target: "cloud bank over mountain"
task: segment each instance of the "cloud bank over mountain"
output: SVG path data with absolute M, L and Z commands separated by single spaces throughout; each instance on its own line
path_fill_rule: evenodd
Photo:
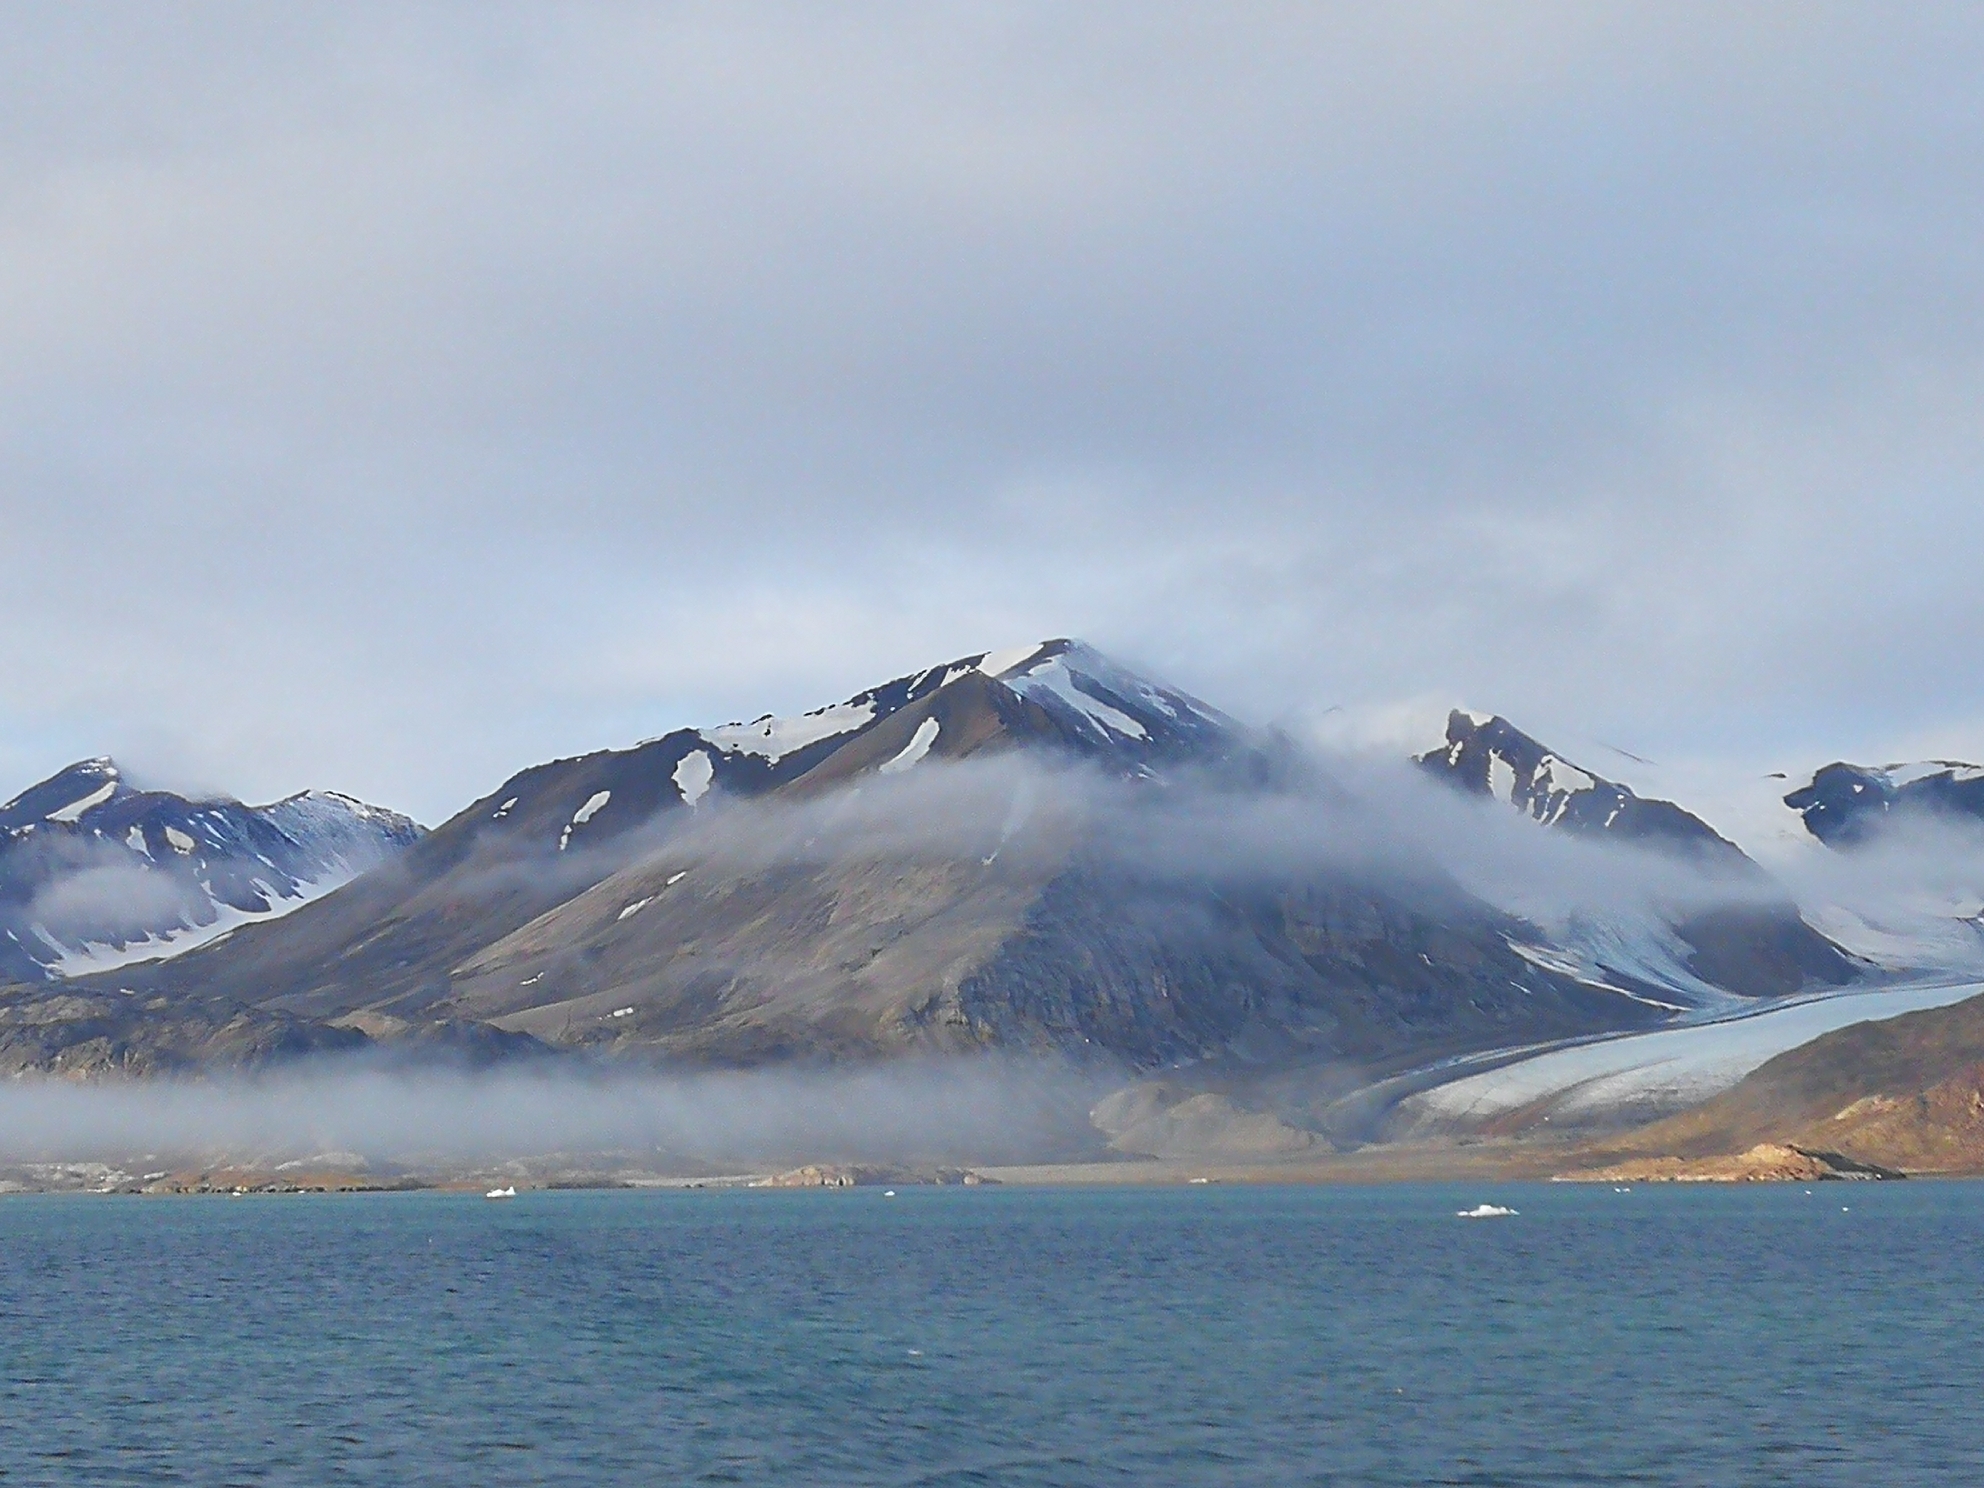
M 1834 758 L 1984 757 L 1980 401 L 1984 21 L 1965 7 L 1772 7 L 1280 8 L 648 9 L 305 5 L 24 15 L 3 58 L 0 505 L 15 552 L 15 623 L 0 629 L 0 776 L 34 780 L 67 760 L 111 751 L 184 790 L 217 781 L 258 800 L 327 781 L 435 821 L 520 762 L 830 694 L 1001 638 L 1078 632 L 1254 719 L 1465 701 L 1658 758 L 1699 749 L 1793 770 Z

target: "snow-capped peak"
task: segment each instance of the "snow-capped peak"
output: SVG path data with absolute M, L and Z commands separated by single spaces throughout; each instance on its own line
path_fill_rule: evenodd
M 132 789 L 113 760 L 103 757 L 76 763 L 22 792 L 0 810 L 0 979 L 23 980 L 44 975 L 72 975 L 180 952 L 253 919 L 274 917 L 347 880 L 417 839 L 422 830 L 407 818 L 332 792 L 305 792 L 261 808 L 226 799 L 190 799 L 165 791 Z
M 114 761 L 106 756 L 76 762 L 24 791 L 0 807 L 0 830 L 15 830 L 36 822 L 76 823 L 84 813 L 112 800 L 124 787 L 122 773 Z
M 985 676 L 1046 711 L 1073 737 L 1097 747 L 1176 748 L 1239 730 L 1234 720 L 1189 695 L 1142 678 L 1080 640 L 1055 638 L 988 651 L 897 678 L 844 701 L 794 716 L 764 715 L 747 723 L 735 722 L 699 731 L 700 739 L 726 753 L 754 755 L 774 764 L 824 741 L 846 738 L 873 725 L 905 706 L 973 674 Z
M 1420 766 L 1474 793 L 1490 795 L 1544 825 L 1655 842 L 1727 860 L 1741 859 L 1741 852 L 1699 818 L 1669 802 L 1639 797 L 1632 789 L 1573 764 L 1497 715 L 1486 717 L 1456 709 L 1449 715 L 1446 744 L 1418 757 Z
M 1022 697 L 1042 707 L 1066 725 L 1105 744 L 1138 746 L 1206 739 L 1238 728 L 1232 719 L 1188 694 L 1156 684 L 1126 669 L 1087 643 L 1074 639 L 1062 638 L 988 653 L 974 660 L 977 667 Z

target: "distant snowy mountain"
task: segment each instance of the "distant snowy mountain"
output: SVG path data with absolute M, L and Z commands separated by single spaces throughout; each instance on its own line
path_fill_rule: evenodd
M 1871 768 L 1836 761 L 1818 770 L 1810 783 L 1784 796 L 1785 804 L 1799 813 L 1811 834 L 1830 847 L 1847 848 L 1871 840 L 1885 825 L 1907 818 L 1923 820 L 1939 818 L 1984 824 L 1984 767 L 1956 761 L 1928 761 Z
M 185 951 L 245 923 L 275 917 L 331 890 L 418 839 L 421 830 L 407 818 L 332 792 L 308 792 L 256 808 L 226 799 L 197 800 L 132 787 L 112 759 L 98 758 L 73 764 L 0 806 L 0 979 L 21 981 L 73 976 Z
M 1445 744 L 1416 758 L 1422 769 L 1464 790 L 1501 801 L 1543 826 L 1574 834 L 1624 842 L 1670 855 L 1712 874 L 1765 890 L 1760 903 L 1732 903 L 1705 911 L 1673 910 L 1641 918 L 1622 911 L 1570 925 L 1558 946 L 1533 952 L 1567 974 L 1595 975 L 1653 997 L 1704 1007 L 1728 992 L 1748 997 L 1787 995 L 1812 984 L 1844 985 L 1857 970 L 1839 948 L 1805 922 L 1788 894 L 1770 892 L 1769 877 L 1736 846 L 1695 815 L 1672 802 L 1639 797 L 1631 788 L 1575 765 L 1502 718 L 1456 710 L 1449 715 Z
M 1543 825 L 1674 849 L 1729 865 L 1747 861 L 1739 849 L 1695 815 L 1669 801 L 1640 798 L 1628 786 L 1608 780 L 1569 762 L 1499 716 L 1482 716 L 1456 710 L 1449 715 L 1445 745 L 1418 757 L 1421 767 L 1470 791 L 1503 801 Z

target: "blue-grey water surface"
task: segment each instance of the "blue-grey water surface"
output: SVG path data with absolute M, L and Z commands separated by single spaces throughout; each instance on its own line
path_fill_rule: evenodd
M 18 1197 L 0 1200 L 0 1478 L 13 1483 L 746 1484 L 1943 1484 L 1984 1482 L 1984 1184 L 1651 1189 L 1531 1185 L 1030 1190 L 527 1193 L 507 1204 L 442 1194 L 217 1198 Z M 1486 1198 L 1516 1206 L 1518 1218 L 1463 1222 L 1454 1212 Z

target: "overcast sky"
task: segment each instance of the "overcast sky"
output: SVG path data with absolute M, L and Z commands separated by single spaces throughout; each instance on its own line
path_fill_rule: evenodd
M 1028 638 L 1075 633 L 1249 718 L 1415 719 L 1457 701 L 1648 754 L 1797 769 L 1832 759 L 1984 754 L 1984 13 L 1975 6 L 1124 6 L 53 5 L 10 8 L 0 42 L 0 505 L 8 560 L 0 650 L 0 797 L 74 757 L 111 751 L 159 780 L 259 798 L 334 786 L 438 821 L 521 766 L 690 724 L 814 706 L 919 665 Z

